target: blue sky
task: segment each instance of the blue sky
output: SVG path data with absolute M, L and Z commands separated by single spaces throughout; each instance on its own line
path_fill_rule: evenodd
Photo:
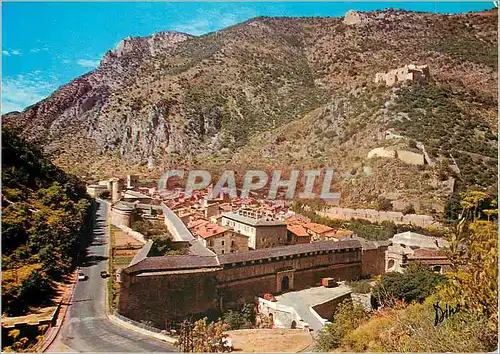
M 60 86 L 97 67 L 100 59 L 107 50 L 115 48 L 119 41 L 128 36 L 146 36 L 158 31 L 173 30 L 198 35 L 221 29 L 257 16 L 342 16 L 350 9 L 365 11 L 389 8 L 389 7 L 418 11 L 446 13 L 454 13 L 485 10 L 493 7 L 493 1 L 480 2 L 372 2 L 306 3 L 292 2 L 184 3 L 98 2 L 38 3 L 4 2 L 2 8 L 2 113 L 23 109 L 47 96 Z

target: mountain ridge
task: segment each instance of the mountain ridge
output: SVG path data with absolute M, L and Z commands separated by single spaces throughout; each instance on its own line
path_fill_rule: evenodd
M 342 172 L 349 171 L 366 159 L 365 150 L 377 147 L 380 141 L 366 137 L 364 124 L 382 131 L 397 127 L 390 121 L 399 113 L 410 114 L 411 126 L 418 126 L 418 108 L 435 115 L 429 102 L 438 97 L 446 107 L 479 127 L 476 134 L 497 137 L 495 120 L 497 83 L 497 10 L 455 15 L 445 15 L 393 10 L 361 13 L 362 21 L 347 24 L 342 17 L 320 18 L 257 17 L 219 31 L 196 37 L 180 33 L 163 32 L 155 38 L 166 38 L 159 51 L 151 50 L 154 35 L 124 42 L 118 52 L 107 51 L 99 68 L 62 87 L 48 98 L 20 113 L 3 116 L 4 123 L 20 130 L 23 137 L 39 142 L 61 166 L 77 170 L 81 174 L 102 174 L 119 173 L 123 165 L 136 165 L 138 171 L 145 174 L 157 174 L 167 166 L 181 165 L 220 168 L 224 165 L 248 164 L 241 155 L 253 156 L 259 149 L 251 141 L 290 125 L 311 113 L 343 102 L 343 109 L 335 113 L 343 123 L 331 117 L 321 123 L 331 137 L 310 135 L 294 159 L 285 159 L 287 164 L 341 164 Z M 429 64 L 432 78 L 428 89 L 416 87 L 414 93 L 406 93 L 404 87 L 381 88 L 373 83 L 374 74 L 411 64 Z M 412 107 L 406 103 L 403 108 L 416 111 L 380 113 L 380 105 L 393 105 L 401 94 L 422 98 L 421 107 Z M 351 146 L 345 158 L 337 154 L 313 157 L 328 150 L 328 145 Z M 493 139 L 486 139 L 481 148 L 489 156 Z M 355 104 L 357 91 L 360 106 L 347 117 L 345 113 Z M 292 145 L 288 150 L 297 148 L 300 135 L 293 139 L 285 135 Z M 350 139 L 354 136 L 365 140 L 366 149 Z M 269 166 L 274 166 L 278 156 L 270 152 Z M 143 167 L 147 161 L 154 161 L 154 172 Z M 437 137 L 425 144 L 438 147 L 441 143 Z M 439 119 L 454 121 L 439 111 Z M 483 154 L 468 146 L 467 153 Z M 468 105 L 460 108 L 460 94 Z M 437 151 L 438 159 L 450 159 Z M 450 142 L 455 138 L 443 130 Z M 338 137 L 352 131 L 352 137 Z M 436 120 L 424 124 L 441 124 Z M 483 184 L 489 185 L 490 175 Z M 477 184 L 474 179 L 465 184 Z M 418 136 L 416 129 L 410 135 Z M 406 169 L 401 165 L 394 170 Z M 478 106 L 474 100 L 484 102 Z

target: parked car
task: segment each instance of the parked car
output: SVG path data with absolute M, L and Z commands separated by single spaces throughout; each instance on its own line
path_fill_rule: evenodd
M 101 270 L 100 275 L 102 278 L 106 278 L 110 276 L 108 272 L 106 271 L 102 271 Z
M 79 272 L 78 275 L 78 280 L 80 281 L 84 281 L 88 279 L 88 276 L 83 273 L 84 272 Z

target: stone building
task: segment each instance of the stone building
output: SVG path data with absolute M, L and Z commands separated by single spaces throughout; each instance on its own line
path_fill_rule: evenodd
M 204 223 L 200 223 L 191 228 L 188 226 L 193 235 L 199 238 L 203 245 L 218 254 L 248 251 L 248 237 L 237 233 L 227 228 L 221 226 L 215 223 L 208 222 Z
M 310 223 L 303 223 L 302 225 L 307 231 L 307 233 L 311 235 L 311 240 L 314 241 L 322 240 L 326 240 L 329 236 L 334 234 L 334 230 L 330 227 L 325 225 L 312 222 L 308 222 Z
M 292 244 L 306 244 L 311 242 L 311 236 L 303 226 L 299 224 L 288 224 L 287 227 L 287 238 L 289 243 Z
M 152 321 L 155 325 L 163 327 L 166 321 L 180 321 L 191 315 L 219 314 L 227 309 L 239 307 L 244 303 L 255 301 L 255 297 L 267 293 L 281 293 L 290 290 L 298 290 L 320 285 L 322 278 L 332 278 L 336 280 L 352 280 L 361 277 L 361 246 L 357 240 L 335 242 L 329 241 L 256 250 L 247 252 L 223 254 L 215 256 L 200 256 L 196 255 L 149 257 L 142 252 L 142 257 L 135 257 L 131 265 L 121 271 L 121 284 L 118 310 L 120 314 L 137 321 L 145 320 Z
M 248 244 L 250 249 L 259 249 L 279 246 L 288 244 L 287 239 L 287 225 L 281 221 L 268 217 L 263 216 L 257 212 L 244 210 L 238 210 L 240 211 L 223 213 L 221 221 L 222 226 L 233 229 L 236 232 L 248 236 Z
M 137 175 L 127 175 L 127 189 L 132 189 L 136 187 L 139 181 L 139 179 Z
M 118 202 L 111 207 L 110 212 L 110 219 L 112 225 L 124 225 L 130 227 L 133 220 L 133 215 L 135 211 L 135 208 L 121 202 Z
M 371 277 L 385 273 L 386 269 L 386 254 L 388 247 L 391 243 L 389 240 L 374 241 L 370 241 L 356 235 L 351 231 L 345 230 L 351 232 L 341 236 L 340 232 L 336 239 L 343 241 L 348 240 L 355 240 L 359 241 L 362 247 L 362 277 Z
M 210 203 L 206 201 L 204 203 L 204 214 L 205 218 L 209 219 L 212 217 L 216 217 L 220 215 L 220 212 L 219 203 L 215 202 L 216 203 Z
M 423 250 L 442 251 L 448 246 L 448 242 L 441 238 L 428 236 L 409 231 L 394 235 L 394 237 L 390 239 L 391 244 L 388 248 L 386 254 L 386 272 L 396 271 L 401 273 L 408 264 L 408 260 L 411 259 L 415 262 L 422 254 Z M 445 262 L 446 257 L 442 258 L 437 257 L 434 261 L 440 261 Z M 444 256 L 442 252 L 440 256 Z M 438 264 L 431 264 L 434 266 Z
M 446 271 L 450 271 L 451 262 L 443 250 L 422 249 L 418 249 L 411 255 L 407 255 L 404 267 L 413 263 L 418 263 L 426 266 L 430 268 L 434 271 L 442 274 Z
M 121 180 L 117 178 L 111 178 L 109 181 L 109 187 L 110 195 L 112 203 L 115 203 L 119 201 L 121 197 L 121 193 L 123 186 L 123 184 Z
M 390 243 L 389 241 L 370 241 L 357 236 L 352 237 L 357 240 L 361 242 L 362 248 L 362 275 L 365 277 L 371 277 L 385 273 L 385 255 L 387 250 Z
M 106 191 L 108 191 L 108 187 L 106 185 L 102 185 L 98 184 L 99 185 L 88 185 L 86 189 L 87 193 L 92 197 L 94 198 L 98 198 Z
M 418 65 L 410 64 L 400 68 L 396 69 L 383 73 L 376 73 L 375 78 L 375 83 L 379 83 L 383 82 L 387 86 L 392 86 L 399 82 L 409 81 L 422 82 L 426 81 L 430 75 L 429 67 L 426 65 Z
M 122 194 L 121 199 L 122 201 L 129 202 L 137 202 L 141 203 L 148 204 L 152 202 L 152 197 L 149 196 L 142 193 L 131 190 L 125 190 Z

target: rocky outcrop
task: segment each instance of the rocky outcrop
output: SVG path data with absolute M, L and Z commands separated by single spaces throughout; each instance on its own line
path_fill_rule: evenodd
M 101 60 L 101 66 L 112 64 L 117 60 L 122 60 L 129 58 L 135 61 L 139 58 L 144 57 L 152 57 L 164 53 L 165 50 L 172 47 L 177 44 L 193 38 L 195 38 L 195 36 L 183 33 L 167 31 L 159 32 L 147 37 L 127 37 L 119 43 L 116 49 L 108 51 Z
M 229 161 L 239 164 L 238 155 L 263 133 L 272 135 L 289 124 L 310 116 L 311 120 L 292 135 L 286 130 L 268 140 L 272 142 L 258 158 L 275 159 L 280 146 L 290 145 L 280 163 L 289 158 L 314 164 L 316 160 L 327 156 L 321 145 L 326 142 L 349 155 L 365 156 L 369 148 L 377 145 L 366 143 L 363 129 L 387 130 L 391 106 L 382 107 L 382 116 L 377 116 L 380 105 L 374 92 L 373 75 L 399 63 L 414 62 L 423 63 L 421 58 L 428 58 L 435 82 L 450 82 L 450 77 L 461 81 L 460 86 L 473 93 L 483 89 L 486 102 L 496 100 L 497 80 L 496 69 L 476 62 L 468 69 L 471 62 L 452 53 L 428 49 L 448 38 L 466 43 L 476 43 L 479 34 L 484 41 L 481 48 L 496 47 L 497 13 L 491 12 L 454 16 L 396 11 L 382 11 L 373 13 L 348 12 L 345 18 L 256 18 L 220 31 L 197 37 L 175 32 L 161 32 L 151 36 L 127 38 L 103 57 L 98 68 L 59 88 L 49 97 L 19 113 L 3 115 L 3 123 L 15 127 L 25 139 L 38 141 L 64 166 L 96 171 L 113 160 L 121 165 L 123 159 L 159 166 L 166 158 L 179 164 L 203 161 Z M 313 143 L 297 144 L 303 134 L 314 135 Z M 460 27 L 464 22 L 476 24 L 465 32 Z M 348 107 L 356 108 L 355 114 L 347 116 Z M 491 114 L 477 111 L 478 119 Z M 488 53 L 480 53 L 475 60 L 483 58 Z M 401 119 L 408 119 L 408 114 L 401 112 Z M 379 87 L 380 92 L 389 92 L 388 88 Z M 432 31 L 438 24 L 442 31 Z M 345 106 L 337 107 L 339 101 L 345 102 Z
M 366 23 L 370 20 L 369 19 L 367 15 L 353 10 L 349 10 L 344 17 L 343 23 L 347 25 L 357 25 L 361 24 Z

